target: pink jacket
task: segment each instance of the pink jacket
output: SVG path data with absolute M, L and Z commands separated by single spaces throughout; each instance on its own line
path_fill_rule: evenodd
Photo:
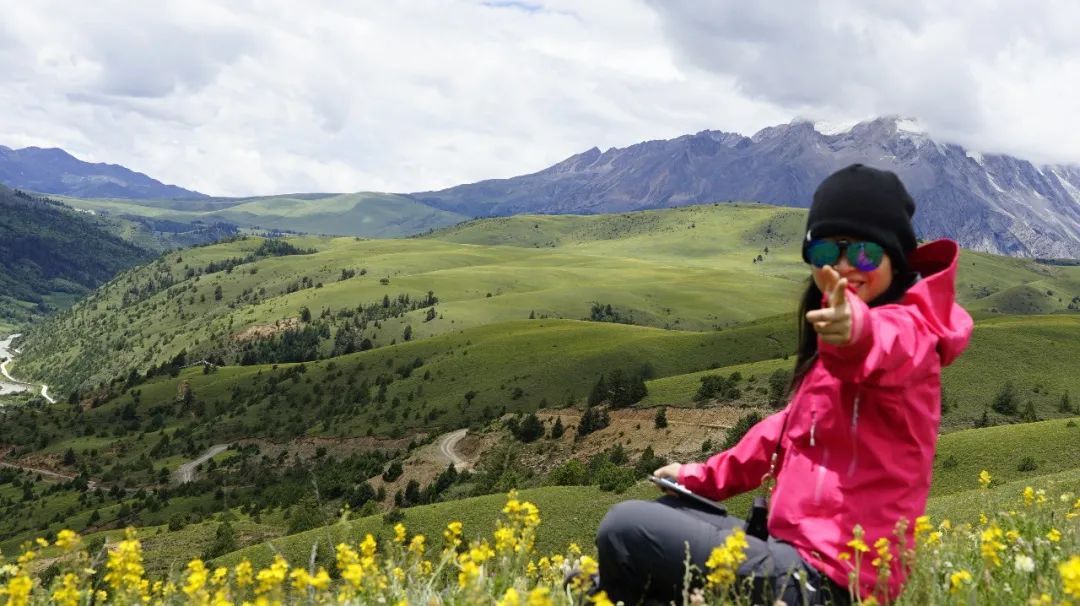
M 904 579 L 897 554 L 894 527 L 901 517 L 909 521 L 907 540 L 911 545 L 914 520 L 925 513 L 940 418 L 940 371 L 965 349 L 972 331 L 972 318 L 955 302 L 954 287 L 959 249 L 955 242 L 941 239 L 918 248 L 909 258 L 912 268 L 923 276 L 898 302 L 870 309 L 852 291 L 847 294 L 853 317 L 852 343 L 842 348 L 819 342 L 819 355 L 786 408 L 756 424 L 734 448 L 712 456 L 707 462 L 682 465 L 678 480 L 692 491 L 719 500 L 759 487 L 768 467 L 786 417 L 790 417 L 783 436 L 768 524 L 770 535 L 792 544 L 806 561 L 846 588 L 853 561 L 840 560 L 856 524 L 862 525 L 870 552 L 863 554 L 859 584 L 864 598 L 875 592 L 874 542 L 882 536 L 891 540 L 894 558 L 887 594 L 876 596 L 889 601 L 899 595 Z

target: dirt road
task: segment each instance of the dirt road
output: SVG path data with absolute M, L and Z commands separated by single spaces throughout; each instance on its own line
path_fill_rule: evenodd
M 175 473 L 176 480 L 181 484 L 193 481 L 196 468 L 203 463 L 207 461 L 228 448 L 230 444 L 219 444 L 212 446 L 200 456 L 193 460 L 180 466 Z
M 457 471 L 462 471 L 470 468 L 470 464 L 455 451 L 458 442 L 467 434 L 467 429 L 461 429 L 442 436 L 439 441 L 439 452 L 446 458 L 449 463 L 452 463 Z

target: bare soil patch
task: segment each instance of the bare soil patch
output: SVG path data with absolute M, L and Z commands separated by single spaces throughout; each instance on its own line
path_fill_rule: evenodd
M 232 340 L 238 342 L 244 342 L 269 338 L 279 333 L 297 327 L 301 321 L 295 317 L 291 317 L 276 321 L 274 324 L 258 325 L 252 325 L 237 333 L 231 336 Z

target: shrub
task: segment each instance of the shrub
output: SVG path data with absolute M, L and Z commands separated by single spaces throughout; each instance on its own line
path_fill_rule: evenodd
M 662 429 L 668 427 L 668 422 L 666 416 L 666 407 L 660 407 L 657 412 L 654 419 L 654 427 L 657 429 Z
M 547 476 L 544 483 L 548 485 L 564 486 L 579 485 L 583 485 L 588 484 L 587 471 L 584 465 L 578 459 L 572 459 L 553 469 Z
M 386 482 L 392 482 L 399 478 L 403 473 L 403 468 L 400 462 L 395 460 L 387 468 L 382 475 L 383 480 Z
M 1017 468 L 1018 471 L 1024 472 L 1031 471 L 1035 471 L 1038 467 L 1038 466 L 1035 460 L 1032 456 L 1026 456 L 1022 458 Z
M 1016 400 L 1017 396 L 1015 387 L 1011 381 L 1007 381 L 995 397 L 991 407 L 996 412 L 1003 415 L 1011 416 L 1016 414 L 1018 409 Z
M 755 412 L 751 412 L 741 417 L 732 428 L 728 432 L 721 450 L 726 450 L 735 446 L 752 427 L 762 420 L 761 414 Z
M 942 463 L 942 468 L 947 470 L 956 468 L 959 464 L 958 460 L 956 459 L 955 455 L 950 454 Z

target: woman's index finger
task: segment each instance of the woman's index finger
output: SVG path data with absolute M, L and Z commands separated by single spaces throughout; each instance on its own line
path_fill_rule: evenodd
M 832 286 L 829 296 L 830 307 L 838 307 L 846 303 L 846 298 L 847 282 L 846 278 L 839 278 Z

